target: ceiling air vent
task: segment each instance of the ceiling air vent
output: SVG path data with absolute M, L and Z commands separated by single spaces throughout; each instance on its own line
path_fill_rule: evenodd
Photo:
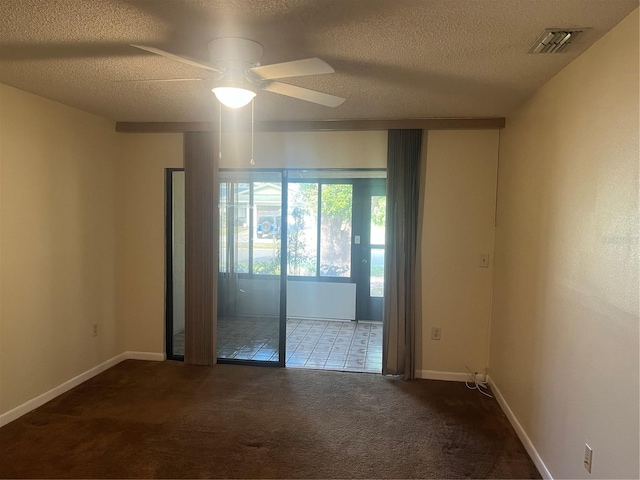
M 529 53 L 538 54 L 560 53 L 566 50 L 566 48 L 586 29 L 569 29 L 551 28 L 545 30 L 536 40 Z

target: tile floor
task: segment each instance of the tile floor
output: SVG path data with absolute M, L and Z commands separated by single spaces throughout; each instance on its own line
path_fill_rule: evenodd
M 294 367 L 380 373 L 382 362 L 382 327 L 381 323 L 319 320 L 287 319 L 287 351 L 286 366 Z
M 360 322 L 302 319 L 291 318 L 287 320 L 286 367 L 354 371 L 380 373 L 382 362 L 382 325 L 378 322 Z M 220 319 L 218 323 L 218 357 L 223 358 L 274 361 L 278 358 L 278 319 L 270 317 L 251 318 Z M 184 348 L 184 333 L 181 332 L 174 337 L 174 353 L 181 354 Z

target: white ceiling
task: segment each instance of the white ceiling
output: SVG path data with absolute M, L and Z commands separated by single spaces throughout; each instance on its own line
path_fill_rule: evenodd
M 255 107 L 258 120 L 378 119 L 444 117 L 504 116 L 638 6 L 638 0 L 165 0 L 2 0 L 0 7 L 0 82 L 118 121 L 209 121 L 217 115 L 218 106 L 205 82 L 137 83 L 115 83 L 119 80 L 203 76 L 204 71 L 129 47 L 130 43 L 144 44 L 207 61 L 207 41 L 220 36 L 239 36 L 257 41 L 264 46 L 262 65 L 316 56 L 334 66 L 336 74 L 292 79 L 284 81 L 344 97 L 348 100 L 337 109 L 319 106 L 267 92 L 259 92 Z M 531 55 L 527 53 L 534 40 L 546 27 L 591 27 L 566 53 L 552 55 Z

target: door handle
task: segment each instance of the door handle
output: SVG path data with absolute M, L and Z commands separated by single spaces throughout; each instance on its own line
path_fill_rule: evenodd
M 368 260 L 366 259 L 362 259 L 362 263 L 365 264 L 369 263 L 368 262 Z

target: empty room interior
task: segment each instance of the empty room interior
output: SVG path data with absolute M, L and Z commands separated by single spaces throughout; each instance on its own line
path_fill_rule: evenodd
M 64 0 L 53 2 L 5 0 L 0 4 L 0 478 L 640 478 L 639 151 L 639 0 L 219 0 Z

